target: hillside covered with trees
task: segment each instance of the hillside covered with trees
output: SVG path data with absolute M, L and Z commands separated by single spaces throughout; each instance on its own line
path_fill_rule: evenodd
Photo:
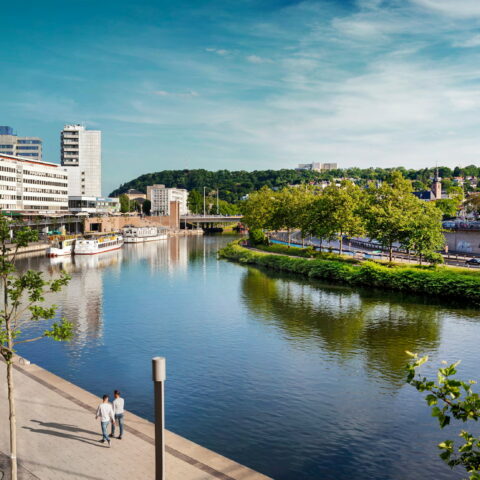
M 275 189 L 291 185 L 329 180 L 336 178 L 342 178 L 357 179 L 359 184 L 366 183 L 370 180 L 386 180 L 394 170 L 401 172 L 404 177 L 412 181 L 415 190 L 430 188 L 431 179 L 434 175 L 434 168 L 427 168 L 416 170 L 400 167 L 396 168 L 374 168 L 362 169 L 358 168 L 340 169 L 323 172 L 303 171 L 298 171 L 294 169 L 243 171 L 231 171 L 227 170 L 209 171 L 204 169 L 186 170 L 166 170 L 154 173 L 145 174 L 122 185 L 111 193 L 110 196 L 118 196 L 130 189 L 136 189 L 145 193 L 147 185 L 163 184 L 167 187 L 185 188 L 189 190 L 203 191 L 204 186 L 208 191 L 219 189 L 219 198 L 231 203 L 236 203 L 245 195 L 266 186 Z M 480 167 L 471 165 L 464 168 L 457 167 L 453 169 L 446 167 L 439 167 L 439 175 L 448 183 L 455 177 L 480 177 Z M 466 189 L 470 189 L 468 181 L 464 183 Z

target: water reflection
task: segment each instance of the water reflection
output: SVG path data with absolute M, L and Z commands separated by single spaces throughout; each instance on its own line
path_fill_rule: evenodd
M 254 268 L 249 268 L 244 275 L 242 283 L 242 292 L 245 303 L 259 319 L 281 329 L 286 337 L 295 348 L 321 348 L 341 360 L 359 356 L 363 359 L 365 366 L 375 371 L 374 375 L 379 376 L 400 387 L 404 382 L 404 367 L 408 358 L 405 351 L 433 352 L 438 348 L 440 340 L 440 311 L 435 306 L 399 303 L 392 300 L 365 297 L 358 291 L 354 291 L 347 288 L 326 286 L 319 287 L 283 277 L 269 276 Z

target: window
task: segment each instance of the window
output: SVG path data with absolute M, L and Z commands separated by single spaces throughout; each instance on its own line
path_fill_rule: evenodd
M 39 150 L 39 147 L 37 146 L 17 146 L 17 150 Z
M 4 145 L 0 145 L 0 148 L 5 149 L 13 149 L 13 145 L 3 144 Z
M 43 142 L 40 140 L 34 140 L 22 139 L 18 139 L 17 142 L 19 144 L 32 144 L 39 145 Z

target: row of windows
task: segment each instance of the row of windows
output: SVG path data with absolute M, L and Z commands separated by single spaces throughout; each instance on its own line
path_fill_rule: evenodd
M 41 145 L 42 143 L 42 141 L 40 140 L 34 140 L 20 139 L 16 141 L 18 142 L 16 143 L 21 144 L 30 144 Z
M 14 185 L 0 185 L 0 189 L 3 190 L 16 190 L 17 187 Z
M 5 145 L 0 145 L 0 148 L 7 149 L 13 149 L 13 145 L 3 144 Z
M 0 151 L 0 154 L 11 155 L 13 155 L 13 151 L 2 150 L 4 151 Z
M 0 166 L 0 171 L 9 172 L 15 173 L 16 171 L 16 169 L 14 168 L 2 166 Z
M 67 190 L 55 190 L 51 189 L 33 188 L 24 188 L 24 191 L 34 193 L 56 194 L 65 195 L 67 194 Z
M 41 197 L 23 196 L 24 201 L 38 201 L 51 202 L 55 202 L 60 203 L 67 202 L 67 198 L 66 197 L 62 198 L 55 198 Z M 21 200 L 22 196 L 18 195 L 17 196 L 17 200 Z
M 21 156 L 26 157 L 37 157 L 39 156 L 39 152 L 35 153 L 25 153 L 21 152 Z
M 53 173 L 34 171 L 24 170 L 23 174 L 33 175 L 38 177 L 38 176 L 54 178 L 61 179 L 68 179 L 68 176 L 63 174 L 59 174 Z
M 25 179 L 24 178 L 24 183 L 41 185 L 45 185 L 61 187 L 67 188 L 67 184 L 64 182 L 54 182 L 41 180 Z M 1 175 L 0 178 L 1 180 Z
M 0 175 L 0 180 L 8 181 L 10 182 L 14 182 L 16 181 L 15 177 L 11 177 L 2 175 Z
M 16 195 L 0 194 L 0 199 L 14 200 L 16 199 Z
M 58 208 L 52 206 L 48 206 L 42 205 L 44 206 L 32 205 L 24 205 L 24 210 L 68 210 L 68 207 L 61 206 Z M 8 206 L 5 208 L 15 208 L 15 206 L 8 207 Z
M 39 147 L 37 146 L 17 146 L 17 150 L 34 150 L 39 151 Z

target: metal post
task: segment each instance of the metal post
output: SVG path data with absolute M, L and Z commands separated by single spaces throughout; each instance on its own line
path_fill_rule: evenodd
M 165 480 L 165 445 L 164 422 L 164 382 L 166 378 L 166 361 L 164 357 L 154 357 L 152 360 L 152 374 L 154 385 L 155 409 L 155 480 Z
M 217 215 L 219 215 L 219 191 L 217 187 L 217 206 L 216 204 L 217 208 Z
M 203 190 L 204 190 L 203 199 L 203 215 L 205 218 L 206 212 L 206 203 L 205 192 L 206 188 L 204 185 Z

